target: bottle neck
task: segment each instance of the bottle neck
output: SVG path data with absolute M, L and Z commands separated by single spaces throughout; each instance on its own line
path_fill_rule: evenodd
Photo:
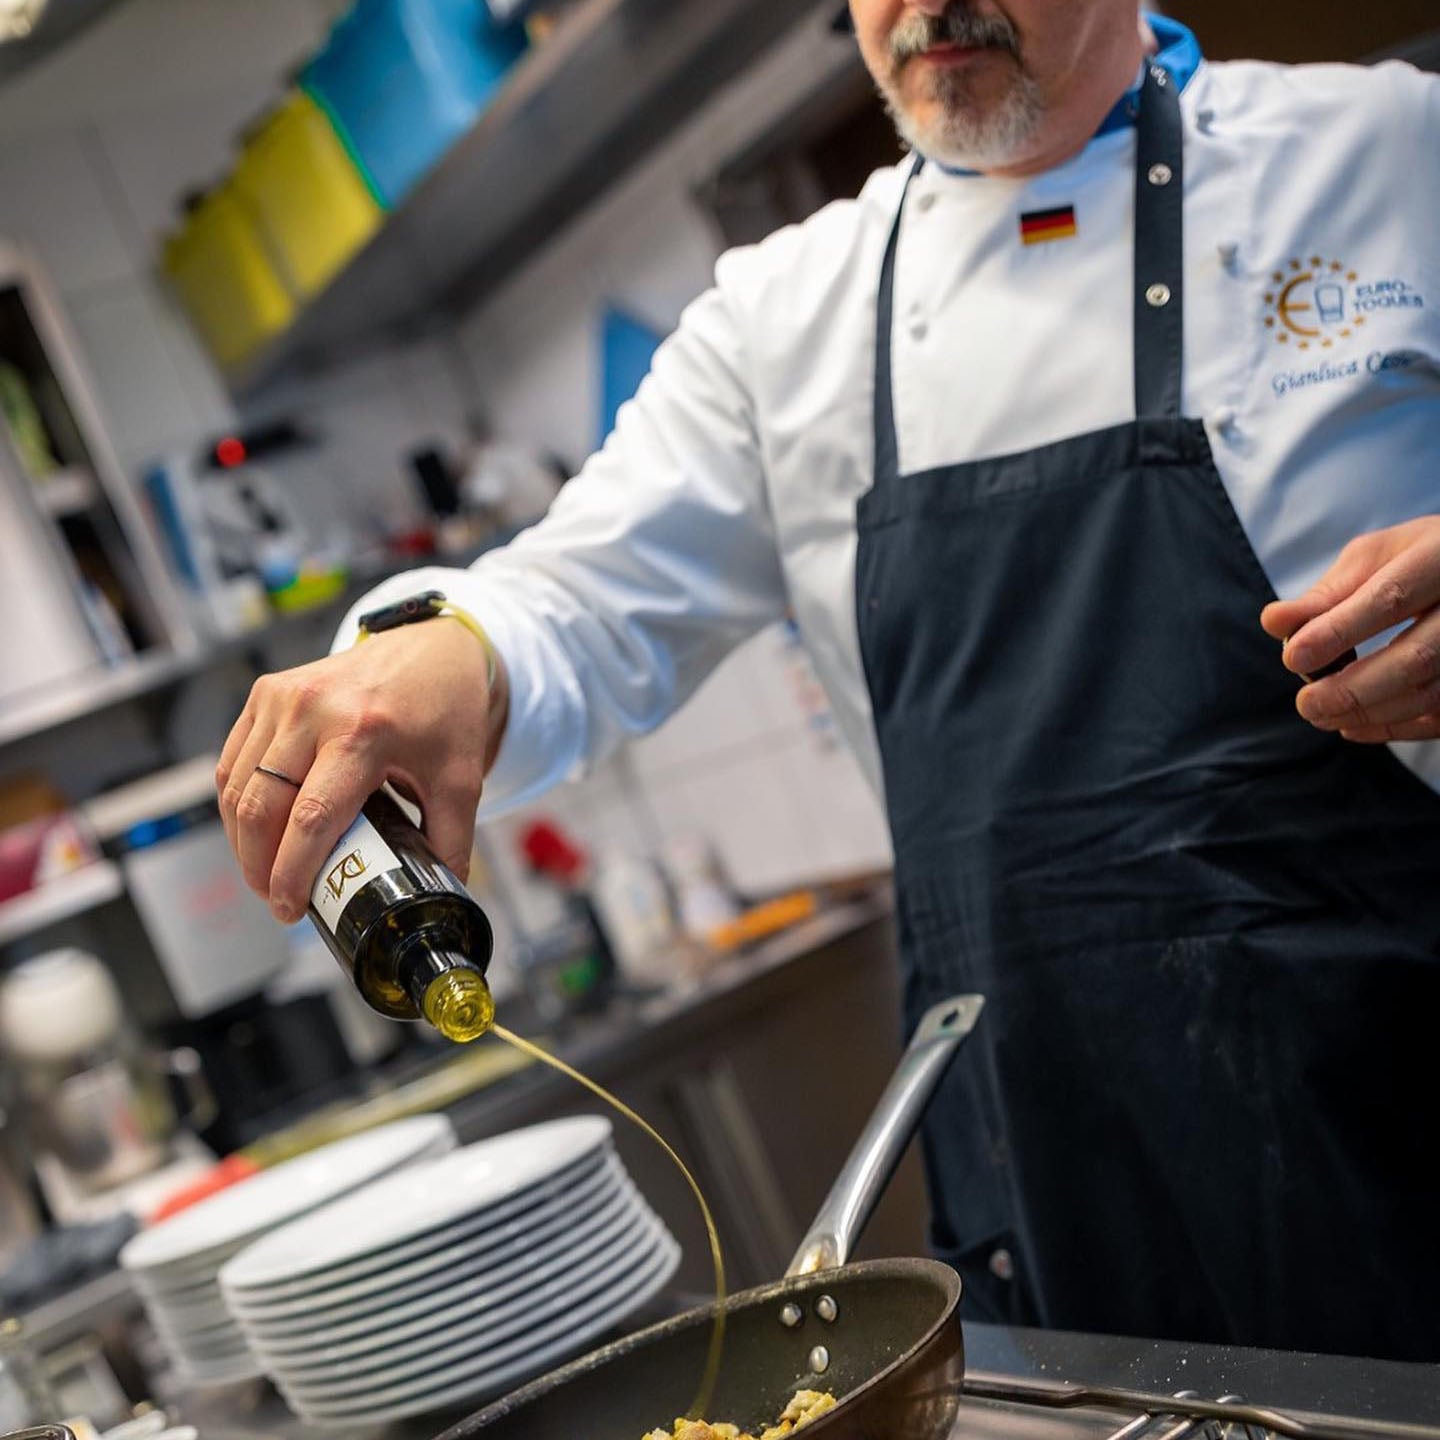
M 425 936 L 418 936 L 402 951 L 397 964 L 397 977 L 420 1015 L 449 1039 L 462 1042 L 477 1038 L 491 1027 L 494 1017 L 494 1005 L 482 967 L 466 956 L 433 943 Z

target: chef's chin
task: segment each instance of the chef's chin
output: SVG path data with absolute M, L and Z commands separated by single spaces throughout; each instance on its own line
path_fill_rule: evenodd
M 928 159 L 951 168 L 977 170 L 1001 168 L 1022 161 L 1040 125 L 1043 109 L 1038 89 L 1024 73 L 1015 73 L 999 95 L 980 98 L 972 75 L 937 69 L 919 79 L 918 93 L 902 96 L 894 90 L 884 96 L 889 113 L 905 143 Z

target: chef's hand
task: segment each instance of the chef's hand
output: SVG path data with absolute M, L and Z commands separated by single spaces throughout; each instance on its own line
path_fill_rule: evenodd
M 351 649 L 304 666 L 259 678 L 224 746 L 216 774 L 223 824 L 249 886 L 265 899 L 280 922 L 291 923 L 304 913 L 313 882 L 325 858 L 371 794 L 387 780 L 421 808 L 425 835 L 437 856 L 463 879 L 467 871 L 482 783 L 500 743 L 507 711 L 508 687 L 498 655 L 494 687 L 488 686 L 489 652 L 477 637 L 453 619 L 442 617 L 375 635 Z M 298 783 L 294 786 L 256 769 L 261 764 Z
M 1313 675 L 1361 643 L 1400 623 L 1413 622 L 1382 648 L 1299 690 L 1298 712 L 1313 725 L 1359 743 L 1440 738 L 1440 524 L 1440 516 L 1428 516 L 1357 537 L 1343 549 L 1333 565 L 1308 592 L 1294 600 L 1272 602 L 1261 613 L 1261 624 L 1270 635 L 1286 641 L 1283 663 L 1296 674 Z

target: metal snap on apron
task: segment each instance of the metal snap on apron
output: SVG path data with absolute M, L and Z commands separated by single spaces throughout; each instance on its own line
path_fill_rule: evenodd
M 1383 748 L 1360 747 L 1308 727 L 1293 710 L 1296 685 L 1257 620 L 1273 593 L 1223 488 L 1201 422 L 1181 416 L 1183 131 L 1175 83 L 1157 66 L 1145 76 L 1138 126 L 1134 307 L 1136 420 L 1020 453 L 899 475 L 890 363 L 897 216 L 881 274 L 876 355 L 874 487 L 858 503 L 857 610 L 895 846 L 900 933 L 910 1024 L 934 999 L 966 989 L 987 995 L 987 1013 L 931 1110 L 924 1138 L 937 1252 L 966 1276 L 965 1315 L 1068 1328 L 1440 1360 L 1440 1196 L 1433 1181 L 1439 1091 L 1434 1038 L 1440 994 L 1440 799 Z

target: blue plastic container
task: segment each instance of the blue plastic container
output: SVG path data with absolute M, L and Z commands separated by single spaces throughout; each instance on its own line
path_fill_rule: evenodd
M 383 205 L 396 206 L 475 122 L 510 67 L 526 48 L 521 25 L 496 26 L 483 0 L 359 0 L 333 28 L 325 47 L 303 70 L 300 83 L 326 111 Z

